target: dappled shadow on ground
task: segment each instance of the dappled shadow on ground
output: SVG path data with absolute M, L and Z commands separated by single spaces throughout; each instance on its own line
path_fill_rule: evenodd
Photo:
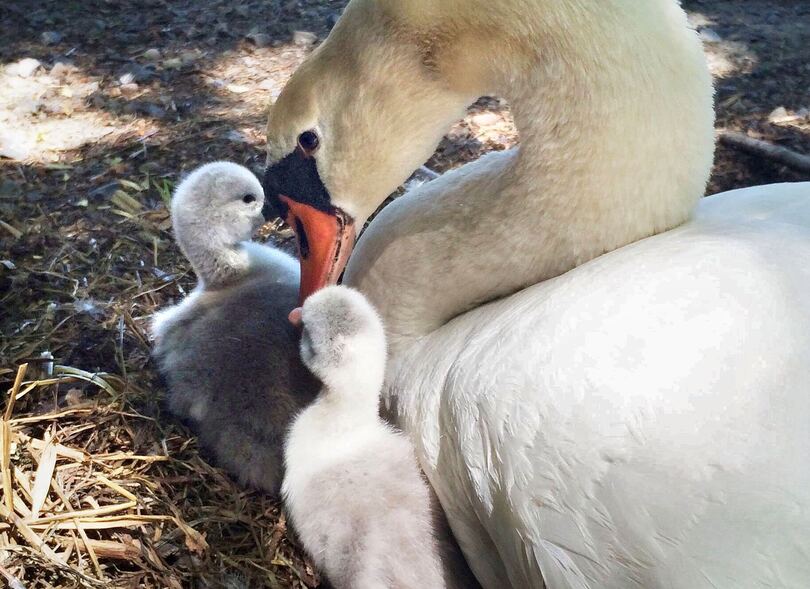
M 717 127 L 746 132 L 752 136 L 770 141 L 802 153 L 810 154 L 810 4 L 802 0 L 775 2 L 767 0 L 750 0 L 742 3 L 731 0 L 684 0 L 684 7 L 690 11 L 690 21 L 700 29 L 716 80 Z M 769 161 L 718 145 L 714 171 L 709 188 L 710 193 L 748 186 L 776 182 L 808 180 L 807 176 Z M 773 112 L 780 107 L 785 108 L 784 113 Z
M 181 173 L 206 161 L 225 158 L 260 169 L 264 108 L 319 37 L 325 36 L 344 2 L 320 2 L 148 0 L 77 2 L 51 0 L 39 3 L 7 2 L 0 5 L 0 18 L 4 24 L 4 43 L 0 46 L 1 82 L 5 89 L 0 98 L 0 151 L 16 159 L 0 161 L 0 210 L 7 225 L 0 238 L 10 264 L 45 263 L 57 308 L 65 291 L 68 299 L 91 298 L 102 259 L 117 250 L 119 260 L 105 268 L 113 277 L 122 265 L 133 284 L 143 285 L 143 277 L 161 273 L 160 265 L 173 266 L 177 253 L 169 240 L 166 197 Z M 18 359 L 46 341 L 18 346 L 30 324 L 21 328 L 30 312 L 3 317 L 16 323 L 3 326 L 0 359 Z M 7 286 L 24 289 L 28 300 L 47 299 L 36 277 L 2 274 Z M 63 360 L 82 360 L 94 368 L 122 368 L 109 365 L 111 356 L 100 352 L 94 358 L 63 356 Z M 59 272 L 81 277 L 73 287 L 62 289 Z M 314 33 L 294 43 L 293 32 L 299 30 Z
M 22 2 L 4 3 L 0 8 L 5 40 L 0 49 L 0 64 L 5 64 L 4 87 L 10 87 L 0 102 L 7 135 L 0 136 L 0 154 L 26 161 L 57 160 L 59 152 L 105 137 L 113 143 L 127 132 L 160 143 L 159 128 L 170 131 L 176 126 L 176 135 L 191 139 L 197 125 L 216 124 L 227 129 L 224 142 L 252 142 L 261 136 L 244 135 L 233 129 L 240 123 L 261 130 L 261 111 L 318 38 L 324 36 L 340 11 L 342 2 L 208 1 L 153 0 L 129 2 L 41 2 L 34 7 Z M 27 122 L 17 141 L 8 135 Z M 84 132 L 69 127 L 68 122 L 80 122 Z M 305 26 L 307 30 L 295 36 L 294 31 Z M 86 128 L 96 126 L 96 134 Z
M 26 547 L 25 539 L 0 528 L 0 547 L 17 546 L 11 553 L 3 552 L 2 567 L 30 587 L 94 586 L 91 578 L 104 578 L 115 586 L 160 587 L 223 586 L 225 573 L 238 573 L 251 586 L 288 587 L 318 586 L 319 580 L 286 535 L 278 504 L 263 495 L 242 489 L 199 457 L 194 438 L 160 409 L 161 386 L 149 362 L 148 318 L 156 309 L 178 299 L 193 286 L 194 279 L 170 236 L 167 206 L 171 189 L 184 171 L 210 160 L 226 159 L 261 169 L 264 108 L 319 37 L 325 36 L 343 2 L 205 1 L 139 1 L 0 3 L 3 41 L 0 51 L 0 154 L 13 159 L 0 160 L 0 382 L 5 390 L 14 379 L 16 363 L 31 362 L 28 378 L 49 376 L 39 368 L 51 365 L 52 376 L 18 402 L 14 414 L 30 420 L 12 424 L 14 469 L 22 478 L 14 485 L 25 505 L 45 440 L 50 436 L 89 455 L 90 463 L 69 464 L 61 454 L 57 459 L 53 487 L 70 496 L 67 504 L 50 492 L 45 511 L 71 505 L 73 510 L 105 508 L 108 496 L 97 493 L 100 473 L 137 496 L 137 506 L 115 514 L 148 518 L 98 523 L 79 518 L 91 547 L 96 546 L 98 565 L 74 530 L 35 529 L 82 578 Z M 62 371 L 59 365 L 115 374 L 110 390 Z M 95 463 L 97 455 L 114 449 L 139 458 Z M 314 32 L 293 42 L 293 31 Z M 39 358 L 45 353 L 53 356 L 55 366 Z

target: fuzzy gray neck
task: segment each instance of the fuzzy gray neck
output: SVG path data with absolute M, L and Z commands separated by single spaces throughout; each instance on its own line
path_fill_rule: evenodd
M 181 250 L 190 262 L 202 287 L 206 289 L 224 288 L 242 279 L 249 272 L 250 262 L 248 253 L 239 241 L 235 241 L 233 237 L 220 230 L 194 222 L 181 222 L 175 222 L 175 235 Z

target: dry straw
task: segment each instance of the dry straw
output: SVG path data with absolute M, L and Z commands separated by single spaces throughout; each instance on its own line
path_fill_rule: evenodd
M 26 192 L 41 183 L 43 193 L 53 193 L 55 178 L 67 188 L 62 196 L 29 202 L 24 196 L 15 197 L 13 208 L 0 211 L 8 227 L 0 226 L 0 391 L 0 486 L 0 581 L 15 589 L 115 587 L 147 588 L 232 587 L 235 577 L 251 588 L 317 587 L 319 580 L 290 538 L 278 503 L 266 495 L 242 488 L 203 458 L 191 433 L 162 410 L 163 389 L 151 365 L 146 323 L 157 309 L 177 301 L 194 286 L 186 262 L 172 240 L 165 202 L 172 184 L 144 173 L 127 180 L 115 169 L 104 173 L 116 179 L 118 189 L 109 196 L 92 195 L 76 186 L 100 186 L 106 180 L 83 177 L 87 170 L 64 163 L 35 170 L 0 161 L 0 177 L 26 178 Z M 191 168 L 202 155 L 195 154 L 195 162 L 163 165 L 172 169 Z M 159 196 L 154 189 L 159 183 L 165 190 Z
M 0 505 L 0 571 L 10 587 L 69 587 L 136 586 L 159 587 L 222 586 L 237 580 L 259 587 L 318 586 L 311 568 L 285 539 L 285 523 L 275 503 L 268 498 L 236 487 L 225 475 L 207 464 L 193 452 L 193 440 L 162 430 L 156 421 L 125 405 L 127 386 L 113 374 L 95 374 L 56 364 L 48 377 L 26 380 L 29 364 L 20 364 L 5 398 L 1 432 L 2 501 Z M 93 385 L 101 395 L 74 399 L 72 405 L 52 411 L 16 413 L 14 408 L 24 399 L 79 383 Z
M 2 471 L 2 500 L 0 504 L 0 572 L 9 586 L 18 589 L 36 587 L 147 587 L 232 586 L 237 580 L 256 587 L 317 587 L 318 578 L 286 539 L 285 523 L 277 504 L 260 494 L 238 488 L 229 478 L 199 458 L 190 439 L 137 412 L 125 402 L 128 396 L 146 394 L 128 386 L 121 378 L 105 373 L 92 374 L 72 367 L 54 365 L 50 375 L 26 381 L 29 364 L 20 364 L 6 396 L 0 431 L 0 467 Z M 42 411 L 42 404 L 27 403 L 29 411 L 16 411 L 23 401 L 63 394 L 68 401 L 54 410 Z M 78 394 L 81 383 L 96 390 Z

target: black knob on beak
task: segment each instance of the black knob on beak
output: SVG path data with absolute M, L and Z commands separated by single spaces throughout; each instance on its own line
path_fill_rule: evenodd
M 278 177 L 279 171 L 276 166 L 270 166 L 266 169 L 263 181 L 263 186 L 265 194 L 265 201 L 262 210 L 265 221 L 269 221 L 277 218 L 286 219 L 287 207 L 279 198 L 280 192 L 280 183 Z

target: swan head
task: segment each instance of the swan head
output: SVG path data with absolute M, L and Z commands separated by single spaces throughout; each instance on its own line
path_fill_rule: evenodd
M 355 290 L 341 286 L 330 286 L 319 291 L 307 299 L 302 308 L 296 309 L 289 315 L 292 322 L 303 326 L 300 348 L 302 361 L 326 386 L 330 395 L 350 394 L 378 397 L 383 382 L 386 354 L 386 342 L 382 322 L 375 310 L 362 294 Z
M 222 241 L 227 244 L 235 244 L 249 239 L 264 222 L 262 211 L 265 199 L 263 188 L 254 174 L 242 166 L 229 162 L 214 162 L 196 168 L 177 186 L 172 200 L 171 213 L 175 229 L 196 228 L 198 237 L 204 243 L 209 243 L 213 240 Z
M 478 95 L 455 88 L 432 59 L 430 40 L 422 31 L 422 23 L 413 22 L 398 3 L 367 0 L 352 1 L 330 35 L 297 70 L 269 110 L 267 128 L 267 167 L 264 179 L 267 200 L 266 214 L 283 217 L 297 234 L 302 272 L 300 301 L 319 288 L 337 281 L 352 249 L 356 230 L 409 175 L 429 158 L 448 126 L 463 116 L 464 107 Z
M 178 184 L 172 199 L 171 212 L 174 233 L 180 248 L 192 264 L 200 280 L 204 283 L 212 286 L 221 283 L 225 283 L 247 265 L 247 257 L 236 252 L 238 244 L 248 240 L 263 223 L 264 191 L 256 176 L 246 168 L 232 162 L 214 162 L 196 168 Z

